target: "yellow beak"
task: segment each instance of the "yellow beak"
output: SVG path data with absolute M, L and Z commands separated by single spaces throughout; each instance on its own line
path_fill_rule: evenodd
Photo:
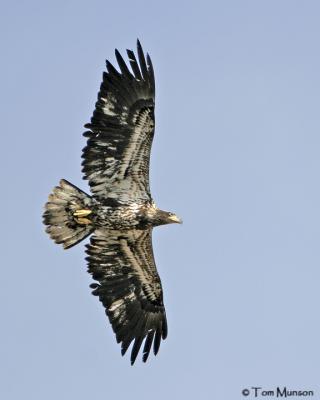
M 182 224 L 183 221 L 176 215 L 175 214 L 169 217 L 169 218 L 173 223 L 177 223 Z

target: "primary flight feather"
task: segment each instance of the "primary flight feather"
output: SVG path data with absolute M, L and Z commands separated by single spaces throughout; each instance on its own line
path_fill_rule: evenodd
M 167 337 L 167 324 L 161 282 L 155 264 L 152 247 L 152 229 L 156 226 L 172 223 L 181 223 L 180 219 L 174 214 L 157 208 L 151 196 L 149 182 L 149 160 L 155 125 L 154 114 L 155 90 L 154 72 L 149 54 L 145 56 L 139 41 L 137 41 L 137 57 L 132 50 L 127 50 L 131 71 L 118 51 L 115 52 L 120 71 L 114 68 L 110 61 L 106 62 L 107 70 L 104 74 L 91 122 L 84 126 L 88 129 L 84 134 L 88 139 L 82 155 L 84 178 L 89 181 L 92 197 L 65 180 L 61 180 L 59 186 L 55 187 L 46 204 L 43 217 L 47 232 L 56 243 L 62 244 L 65 249 L 70 248 L 91 234 L 90 243 L 86 246 L 88 270 L 96 282 L 91 285 L 93 295 L 97 295 L 105 308 L 123 355 L 132 343 L 131 356 L 131 364 L 133 364 L 143 343 L 143 361 L 147 361 L 151 348 L 157 355 L 161 340 Z

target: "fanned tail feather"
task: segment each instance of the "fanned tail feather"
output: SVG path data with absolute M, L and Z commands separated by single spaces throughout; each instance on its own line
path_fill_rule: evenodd
M 74 214 L 77 210 L 90 209 L 91 203 L 91 197 L 81 190 L 62 178 L 59 185 L 54 188 L 52 194 L 49 195 L 49 200 L 45 205 L 45 211 L 43 215 L 43 221 L 45 225 L 47 225 L 46 231 L 55 242 L 62 245 L 66 249 L 75 245 L 93 232 L 93 226 L 89 223 L 79 223 L 80 219 L 75 218 Z

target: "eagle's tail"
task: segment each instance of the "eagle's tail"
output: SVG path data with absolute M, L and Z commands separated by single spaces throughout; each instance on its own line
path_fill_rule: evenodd
M 53 189 L 53 193 L 49 195 L 49 200 L 45 205 L 45 211 L 43 215 L 43 221 L 45 225 L 47 225 L 46 231 L 55 242 L 62 245 L 66 249 L 74 246 L 90 234 L 91 234 L 94 228 L 90 219 L 92 201 L 90 196 L 78 188 L 62 178 L 59 185 Z

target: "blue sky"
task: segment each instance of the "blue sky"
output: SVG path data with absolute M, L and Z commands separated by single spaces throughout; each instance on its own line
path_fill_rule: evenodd
M 319 396 L 320 338 L 319 292 L 320 270 L 320 165 L 319 104 L 320 100 L 319 1 L 201 1 L 151 2 L 67 1 L 43 2 L 31 0 L 2 3 L 0 30 L 1 51 L 2 181 L 1 213 L 2 273 L 0 288 L 1 325 L 0 334 L 0 397 L 7 400 L 131 398 L 140 400 L 169 398 L 242 399 L 241 390 L 254 385 L 270 389 L 281 384 L 293 389 L 311 389 Z M 152 58 L 156 75 L 156 134 L 152 151 L 151 182 L 153 195 L 159 207 L 174 211 L 185 220 L 183 225 L 156 228 L 154 235 L 154 251 L 163 286 L 170 332 L 157 357 L 150 357 L 147 364 L 137 361 L 134 367 L 121 354 L 101 305 L 90 293 L 83 244 L 65 252 L 48 239 L 41 222 L 42 208 L 52 187 L 63 177 L 87 191 L 87 183 L 81 179 L 80 157 L 85 141 L 81 134 L 92 113 L 106 58 L 114 62 L 114 49 L 135 48 L 137 36 Z

